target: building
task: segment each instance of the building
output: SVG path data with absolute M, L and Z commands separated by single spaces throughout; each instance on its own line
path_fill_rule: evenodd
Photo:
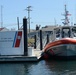
M 8 31 L 10 30 L 4 27 L 2 28 L 0 28 L 0 31 Z
M 42 30 L 43 34 L 41 35 L 45 35 L 50 34 L 48 35 L 52 34 L 53 29 L 58 26 L 53 25 L 51 26 L 52 25 L 48 26 L 47 24 L 47 26 L 40 28 L 42 29 L 36 30 L 31 31 L 33 32 L 28 33 L 28 37 L 30 37 L 30 38 L 35 36 L 33 35 L 35 35 L 39 36 L 40 34 L 40 30 Z

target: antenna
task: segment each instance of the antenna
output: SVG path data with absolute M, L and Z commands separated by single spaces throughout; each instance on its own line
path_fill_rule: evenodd
M 1 29 L 3 26 L 3 6 L 1 4 Z
M 67 12 L 66 6 L 65 4 L 65 13 L 62 15 L 66 17 L 65 18 L 64 20 L 63 18 L 64 22 L 61 22 L 65 25 L 69 25 L 69 21 L 68 16 L 72 15 L 68 13 L 70 12 L 68 10 Z
M 29 6 L 24 10 L 27 10 L 28 14 L 28 20 L 29 30 L 29 34 L 30 32 L 30 11 L 32 11 L 31 8 L 33 6 Z
M 17 17 L 17 19 L 18 29 L 19 31 L 19 17 Z

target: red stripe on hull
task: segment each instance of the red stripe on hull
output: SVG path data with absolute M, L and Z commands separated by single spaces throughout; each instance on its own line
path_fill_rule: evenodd
M 22 35 L 22 31 L 19 31 L 17 37 L 15 45 L 15 47 L 19 47 L 20 45 L 20 43 Z
M 52 49 L 51 48 L 50 52 L 53 56 L 54 54 L 54 53 Z
M 45 51 L 49 48 L 55 46 L 63 44 L 76 44 L 76 39 L 70 38 L 63 38 L 63 39 L 55 41 L 50 43 L 45 46 L 44 51 Z

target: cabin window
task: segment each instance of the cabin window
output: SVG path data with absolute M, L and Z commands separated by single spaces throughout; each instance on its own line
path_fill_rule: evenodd
M 60 29 L 55 29 L 55 33 L 57 38 L 61 37 L 60 36 Z
M 66 37 L 70 37 L 70 28 L 63 28 L 62 31 L 62 38 Z
M 76 27 L 73 27 L 72 30 L 73 36 L 76 37 Z

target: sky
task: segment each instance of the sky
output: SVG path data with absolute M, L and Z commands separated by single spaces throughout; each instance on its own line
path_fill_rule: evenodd
M 60 20 L 64 18 L 65 17 L 61 15 L 64 13 L 64 7 L 65 3 L 67 5 L 67 9 L 71 15 L 70 17 L 69 15 L 70 23 L 74 23 L 72 24 L 76 23 L 76 0 L 0 0 L 0 6 L 2 6 L 2 13 L 3 23 L 3 27 L 9 28 L 9 29 L 13 28 L 17 29 L 17 17 L 19 17 L 20 28 L 21 27 L 23 23 L 23 19 L 26 15 L 26 19 L 28 16 L 28 14 L 26 10 L 25 9 L 29 6 L 31 6 L 31 10 L 33 11 L 30 11 L 30 27 L 31 29 L 35 29 L 36 25 L 41 25 L 41 27 L 43 27 L 47 25 L 53 25 L 57 24 L 60 25 L 62 24 L 62 20 Z M 0 28 L 1 26 L 1 7 L 0 9 Z

